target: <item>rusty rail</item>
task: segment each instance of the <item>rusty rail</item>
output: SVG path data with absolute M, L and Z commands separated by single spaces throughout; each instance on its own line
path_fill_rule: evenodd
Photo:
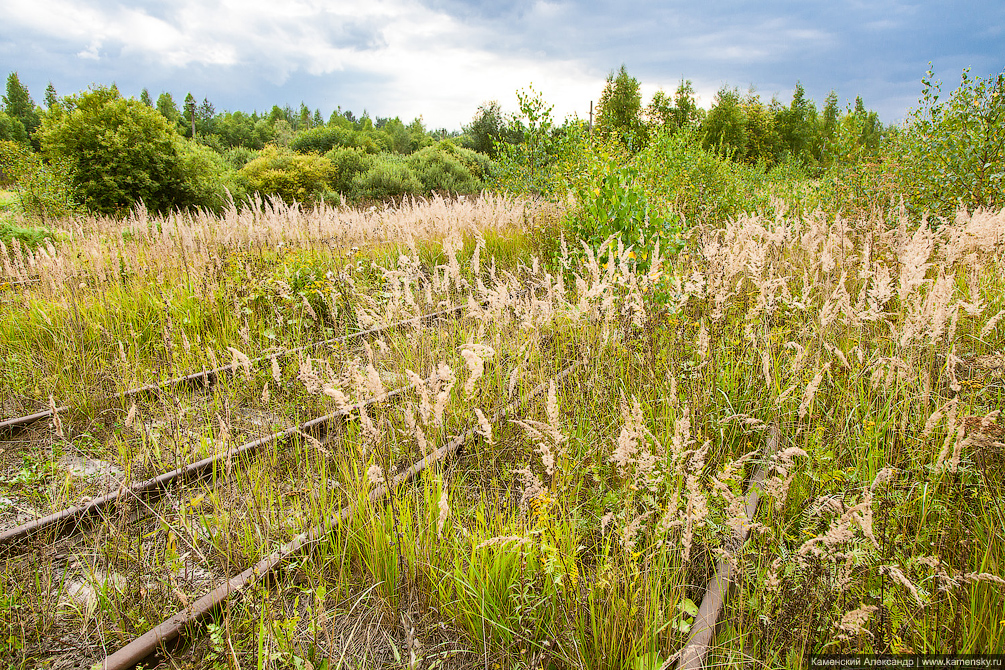
M 464 309 L 465 305 L 458 305 L 447 309 L 355 333 L 319 341 L 250 360 L 250 364 L 258 364 L 276 357 L 285 357 L 301 352 L 374 334 L 455 313 Z M 123 399 L 146 393 L 156 393 L 163 389 L 186 384 L 195 385 L 201 382 L 205 386 L 215 383 L 220 375 L 233 373 L 233 365 L 227 365 L 182 376 L 120 392 L 116 397 Z M 53 414 L 52 408 L 28 415 L 0 421 L 0 436 L 15 433 L 38 421 L 50 418 Z M 57 413 L 69 411 L 70 406 L 61 406 L 56 408 Z
M 103 660 L 102 670 L 124 670 L 133 668 L 150 657 L 165 645 L 175 642 L 191 625 L 199 622 L 215 611 L 233 595 L 237 594 L 256 581 L 267 577 L 285 562 L 323 539 L 351 514 L 354 506 L 348 505 L 328 520 L 295 538 L 241 573 L 223 582 L 191 605 L 142 635 Z M 409 481 L 429 467 L 453 455 L 468 441 L 478 434 L 476 428 L 470 428 L 462 434 L 415 463 L 388 484 L 376 487 L 369 495 L 370 502 L 380 500 L 393 489 Z M 490 419 L 494 424 L 510 413 L 524 401 L 536 397 L 546 391 L 548 384 L 541 384 L 495 413 Z M 559 382 L 581 366 L 583 362 L 576 362 L 558 374 L 551 381 Z
M 270 444 L 282 441 L 297 435 L 325 427 L 337 419 L 345 419 L 363 407 L 401 395 L 410 389 L 410 385 L 392 391 L 382 396 L 358 403 L 340 411 L 313 419 L 300 425 L 247 443 L 233 450 L 228 450 L 118 490 L 94 499 L 85 505 L 71 507 L 0 533 L 0 555 L 9 555 L 17 552 L 17 547 L 26 541 L 45 532 L 57 535 L 72 534 L 86 518 L 91 517 L 128 495 L 141 499 L 151 497 L 174 483 L 197 479 L 209 475 L 220 462 L 249 455 Z
M 731 586 L 733 568 L 731 562 L 723 557 L 717 561 L 715 573 L 708 584 L 697 614 L 693 623 L 688 641 L 678 656 L 677 670 L 704 670 L 717 622 Z M 739 549 L 747 538 L 751 527 L 749 523 L 755 515 L 762 487 L 767 476 L 769 458 L 777 451 L 780 440 L 780 431 L 777 426 L 772 425 L 763 457 L 748 486 L 746 497 L 745 512 L 746 520 L 733 537 L 734 546 Z M 672 659 L 663 665 L 669 667 Z

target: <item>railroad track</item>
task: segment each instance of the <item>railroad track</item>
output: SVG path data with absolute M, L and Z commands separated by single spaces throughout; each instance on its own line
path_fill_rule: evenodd
M 98 516 L 104 510 L 123 500 L 144 500 L 154 497 L 172 485 L 204 478 L 210 475 L 222 464 L 229 460 L 244 458 L 253 454 L 270 445 L 280 443 L 298 436 L 309 435 L 317 439 L 337 421 L 348 419 L 361 410 L 380 402 L 399 397 L 408 391 L 412 386 L 406 386 L 394 390 L 382 396 L 358 403 L 337 412 L 317 417 L 301 424 L 246 443 L 242 445 L 133 484 L 120 487 L 117 491 L 98 497 L 83 505 L 71 507 L 7 530 L 0 534 L 0 557 L 17 553 L 32 539 L 45 534 L 51 539 L 76 533 L 83 529 L 85 520 Z
M 193 624 L 198 624 L 218 610 L 229 600 L 255 584 L 273 577 L 279 569 L 316 545 L 336 529 L 339 523 L 347 519 L 356 506 L 350 503 L 340 508 L 338 512 L 263 558 L 239 574 L 222 581 L 211 590 L 189 606 L 106 657 L 100 666 L 105 670 L 123 670 L 132 668 L 153 656 L 161 649 L 194 630 Z M 377 486 L 369 493 L 369 501 L 375 502 L 383 499 L 392 491 L 413 479 L 425 470 L 447 460 L 480 434 L 477 427 L 470 428 L 418 461 L 386 483 Z M 582 361 L 577 361 L 554 377 L 496 411 L 489 420 L 492 424 L 499 423 L 527 401 L 539 396 L 547 390 L 550 383 L 559 383 L 582 366 Z
M 350 418 L 357 412 L 381 401 L 396 399 L 409 390 L 408 385 L 333 413 L 320 416 L 293 427 L 282 430 L 136 483 L 128 485 L 122 484 L 117 490 L 95 498 L 85 504 L 73 506 L 0 532 L 0 557 L 15 554 L 32 539 L 44 535 L 52 539 L 75 533 L 86 521 L 99 515 L 103 511 L 126 499 L 140 501 L 155 497 L 174 484 L 201 479 L 213 473 L 223 459 L 243 458 L 259 451 L 269 445 L 283 442 L 299 435 L 323 436 L 333 423 Z M 254 359 L 250 363 L 257 364 L 281 356 L 289 356 L 305 351 L 420 323 L 462 311 L 463 305 L 446 309 L 345 336 L 328 339 Z M 223 366 L 210 370 L 206 370 L 131 390 L 119 395 L 124 398 L 187 384 L 209 386 L 222 375 L 233 374 L 232 366 Z M 51 410 L 5 421 L 0 427 L 16 430 L 53 415 Z M 67 408 L 57 408 L 58 413 Z
M 284 358 L 300 353 L 339 343 L 343 343 L 453 314 L 464 310 L 467 306 L 459 305 L 450 308 L 400 321 L 384 326 L 346 335 L 314 342 L 300 347 L 285 349 L 279 352 L 250 359 L 250 364 L 257 365 L 275 358 Z M 155 394 L 167 389 L 185 386 L 194 387 L 201 385 L 207 387 L 213 384 L 222 376 L 236 373 L 233 365 L 226 365 L 207 370 L 202 370 L 156 383 L 149 384 L 119 393 L 115 398 L 123 400 L 147 394 Z M 0 421 L 0 438 L 9 437 L 37 422 L 53 417 L 54 411 L 50 408 L 27 415 Z M 64 405 L 55 408 L 56 414 L 68 411 L 72 408 Z

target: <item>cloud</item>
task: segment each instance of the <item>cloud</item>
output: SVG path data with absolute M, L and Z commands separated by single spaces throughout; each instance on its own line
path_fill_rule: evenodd
M 672 91 L 682 77 L 691 79 L 706 105 L 722 85 L 756 86 L 767 96 L 777 94 L 784 102 L 798 79 L 818 102 L 834 87 L 845 100 L 860 94 L 888 120 L 902 116 L 930 59 L 948 72 L 969 65 L 992 71 L 1003 69 L 1003 32 L 1005 8 L 991 2 L 979 9 L 962 13 L 933 0 L 849 0 L 829 4 L 774 0 L 755 3 L 727 0 L 712 4 L 634 0 L 574 2 L 559 0 L 372 0 L 363 4 L 317 0 L 206 0 L 132 0 L 8 0 L 0 33 L 0 54 L 39 90 L 52 78 L 64 89 L 77 90 L 92 82 L 115 83 L 126 93 L 141 89 L 196 90 L 222 108 L 260 109 L 300 101 L 327 111 L 337 106 L 378 115 L 423 116 L 428 125 L 454 128 L 469 120 L 480 102 L 495 98 L 512 110 L 515 90 L 533 83 L 555 107 L 558 118 L 573 112 L 585 117 L 591 100 L 599 97 L 606 74 L 624 63 L 650 92 L 659 86 Z

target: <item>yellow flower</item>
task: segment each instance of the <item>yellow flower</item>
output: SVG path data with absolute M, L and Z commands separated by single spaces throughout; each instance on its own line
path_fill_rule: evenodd
M 634 252 L 635 251 L 629 251 L 628 256 L 628 258 L 633 259 L 637 258 Z

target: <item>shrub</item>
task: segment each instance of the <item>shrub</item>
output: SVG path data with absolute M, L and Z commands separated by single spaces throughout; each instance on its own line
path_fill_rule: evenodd
M 64 217 L 77 211 L 79 207 L 71 183 L 67 161 L 59 159 L 45 163 L 24 144 L 8 141 L 0 141 L 0 170 L 13 185 L 16 203 L 21 212 L 29 217 L 40 219 L 43 224 L 54 218 Z
M 239 170 L 256 157 L 258 156 L 259 151 L 240 146 L 223 151 L 222 155 L 227 164 L 236 170 Z
M 44 117 L 40 132 L 43 152 L 50 161 L 66 160 L 73 181 L 85 205 L 93 211 L 110 214 L 124 211 L 142 200 L 150 210 L 165 211 L 190 200 L 192 190 L 186 186 L 182 160 L 178 151 L 179 136 L 160 113 L 139 101 L 123 99 L 115 88 L 99 87 L 78 97 L 71 112 L 53 109 Z
M 458 146 L 449 140 L 443 140 L 437 146 L 443 151 L 460 161 L 471 174 L 476 178 L 481 180 L 488 179 L 491 174 L 492 160 L 486 155 L 471 149 Z
M 175 206 L 183 208 L 207 208 L 216 212 L 228 203 L 228 192 L 235 201 L 243 200 L 247 195 L 246 183 L 224 157 L 201 144 L 180 138 L 176 143 L 180 169 L 185 176 L 175 200 Z
M 701 146 L 695 131 L 686 129 L 676 133 L 660 132 L 647 148 L 638 154 L 636 161 L 648 195 L 648 204 L 666 217 L 676 214 L 684 218 L 684 225 L 720 222 L 743 212 L 756 210 L 768 196 L 758 193 L 755 184 L 751 182 L 752 171 Z
M 917 216 L 928 212 L 943 217 L 952 217 L 958 207 L 999 209 L 1005 206 L 1005 79 L 1005 73 L 986 78 L 972 77 L 968 69 L 963 71 L 960 85 L 945 101 L 940 101 L 941 83 L 935 80 L 930 70 L 923 79 L 921 106 L 910 115 L 904 131 L 889 141 L 883 153 L 886 167 L 897 179 L 908 210 Z
M 423 190 L 422 184 L 406 163 L 393 159 L 388 156 L 381 156 L 376 160 L 371 168 L 365 173 L 357 175 L 353 180 L 353 191 L 357 198 L 368 200 L 383 200 L 402 196 L 420 194 Z
M 23 125 L 18 119 L 11 116 L 0 110 L 0 141 L 12 141 L 21 144 L 28 144 L 28 135 Z
M 53 231 L 43 228 L 23 227 L 13 223 L 8 222 L 0 218 L 0 241 L 9 246 L 15 238 L 20 244 L 29 248 L 34 249 L 42 245 L 47 238 L 51 240 L 57 238 Z
M 332 180 L 334 175 L 332 163 L 325 158 L 315 154 L 302 155 L 269 144 L 260 154 L 241 169 L 240 173 L 247 182 L 248 190 L 263 195 L 276 195 L 286 202 L 314 203 L 318 200 Z
M 635 262 L 644 270 L 649 268 L 649 254 L 658 241 L 661 249 L 665 252 L 676 248 L 680 233 L 679 218 L 672 210 L 664 216 L 654 208 L 646 191 L 646 176 L 627 159 L 625 147 L 614 136 L 600 136 L 583 155 L 570 182 L 578 205 L 568 216 L 569 229 L 596 251 L 610 235 L 615 235 L 626 246 L 635 247 Z
M 336 148 L 324 155 L 332 163 L 334 176 L 331 181 L 332 190 L 345 195 L 351 195 L 355 177 L 366 172 L 373 166 L 375 159 L 372 155 L 364 153 L 360 148 Z
M 298 133 L 290 143 L 290 148 L 299 153 L 309 153 L 324 154 L 337 147 L 351 147 L 357 145 L 357 139 L 353 130 L 335 126 L 320 126 Z
M 444 191 L 454 193 L 473 193 L 479 191 L 481 187 L 481 183 L 461 161 L 448 150 L 438 145 L 420 150 L 408 158 L 406 163 L 414 172 L 421 183 L 425 192 Z

